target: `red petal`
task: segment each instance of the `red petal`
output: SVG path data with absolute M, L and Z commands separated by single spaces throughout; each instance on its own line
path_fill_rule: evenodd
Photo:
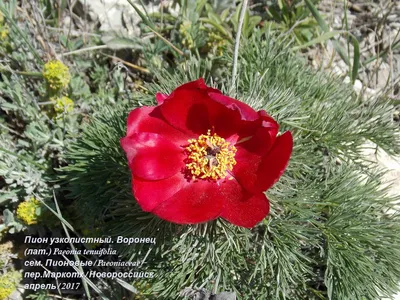
M 140 107 L 142 108 L 137 108 L 130 112 L 127 123 L 127 138 L 135 133 L 144 132 L 148 132 L 157 133 L 165 137 L 171 141 L 179 145 L 186 145 L 189 137 L 185 135 L 181 132 L 177 130 L 167 123 L 161 114 L 159 107 Z
M 169 96 L 161 93 L 156 93 L 156 100 L 158 104 L 159 105 L 163 103 L 164 101 L 164 100 Z
M 208 94 L 210 98 L 219 103 L 227 107 L 227 108 L 231 110 L 238 111 L 240 114 L 242 120 L 253 121 L 258 119 L 259 117 L 258 113 L 252 108 L 248 105 L 240 101 L 222 94 L 221 93 L 209 92 Z
M 279 128 L 279 124 L 270 116 L 264 111 L 259 111 L 258 113 L 260 116 L 262 120 L 262 127 L 269 130 L 269 135 L 275 139 L 275 138 L 278 133 Z
M 207 133 L 207 130 L 212 128 L 210 121 L 210 115 L 215 108 L 215 103 L 211 101 L 204 91 L 200 89 L 185 89 L 181 86 L 171 94 L 160 107 L 162 115 L 164 116 L 168 123 L 177 129 L 189 135 L 198 135 Z
M 134 176 L 140 177 L 147 180 L 160 180 L 171 176 L 182 170 L 185 166 L 183 161 L 186 157 L 182 148 L 172 142 L 162 135 L 153 133 L 134 133 L 133 135 L 121 139 L 121 147 L 125 150 L 128 160 L 129 166 Z
M 176 88 L 174 91 L 178 91 L 181 89 L 200 89 L 204 90 L 208 88 L 203 78 L 200 78 L 194 81 L 188 82 Z
M 259 137 L 257 135 L 251 140 L 242 144 L 240 143 L 236 144 L 237 152 L 235 156 L 236 164 L 232 171 L 235 177 L 245 189 L 254 193 L 258 193 L 266 190 L 272 186 L 280 177 L 284 171 L 288 163 L 293 147 L 293 141 L 291 133 L 289 131 L 276 138 L 275 143 L 271 146 L 269 136 Z M 269 151 L 265 152 L 267 148 Z
M 208 92 L 208 94 L 213 101 L 220 104 L 223 108 L 216 112 L 212 120 L 213 125 L 216 133 L 230 142 L 236 143 L 239 140 L 253 135 L 257 127 L 260 126 L 262 120 L 260 115 L 248 105 L 242 102 L 224 95 L 219 92 Z
M 180 88 L 173 92 L 160 107 L 162 114 L 170 125 L 189 135 L 195 135 L 206 134 L 209 129 L 216 133 L 221 137 L 228 138 L 235 134 L 242 136 L 248 134 L 257 126 L 260 118 L 258 114 L 254 111 L 256 118 L 254 121 L 244 120 L 241 115 L 241 110 L 229 108 L 222 103 L 215 101 L 202 89 L 186 89 Z M 238 107 L 234 103 L 232 107 Z M 217 93 L 212 94 L 217 95 Z
M 250 228 L 254 227 L 258 223 L 265 218 L 269 211 L 269 201 L 263 193 L 257 194 L 248 194 L 247 196 L 243 195 L 244 197 L 239 201 L 228 201 L 225 206 L 220 216 L 235 225 Z
M 235 144 L 237 140 L 239 140 L 245 137 L 251 136 L 255 130 L 259 125 L 261 121 L 258 119 L 251 121 L 243 120 L 240 114 L 239 110 L 233 110 L 226 107 L 218 103 L 219 109 L 214 111 L 214 114 L 210 117 L 212 126 L 216 134 L 224 138 L 231 143 Z
M 249 135 L 255 128 L 261 124 L 262 116 L 249 106 L 235 99 L 225 96 L 218 90 L 206 86 L 203 80 L 199 80 L 182 85 L 172 92 L 160 107 L 161 111 L 167 122 L 177 129 L 190 135 L 197 135 L 204 134 L 210 129 L 218 135 L 227 139 L 236 141 L 240 137 Z
M 237 151 L 235 156 L 236 164 L 233 168 L 232 173 L 235 178 L 240 184 L 244 188 L 249 191 L 254 193 L 259 192 L 256 188 L 256 183 L 258 175 L 257 172 L 262 160 L 262 156 L 256 153 L 253 153 L 248 151 L 242 147 L 239 146 L 240 144 L 236 146 Z
M 268 189 L 277 182 L 285 170 L 287 166 L 292 152 L 293 146 L 293 138 L 291 132 L 287 131 L 282 135 L 276 138 L 276 140 L 272 148 L 268 153 L 263 159 L 260 165 L 258 172 L 258 177 L 257 186 L 259 190 L 264 191 Z
M 256 129 L 251 133 L 249 137 L 245 137 L 245 138 L 236 142 L 241 147 L 252 153 L 257 154 L 261 156 L 265 155 L 271 148 L 275 141 L 278 132 L 279 126 L 275 120 L 271 116 L 267 115 L 265 111 L 259 111 L 261 126 Z
M 162 203 L 153 210 L 153 213 L 165 220 L 180 224 L 191 224 L 205 222 L 217 218 L 221 212 L 226 199 L 220 189 L 216 182 L 201 180 L 191 182 L 171 197 Z
M 152 211 L 155 207 L 165 200 L 171 197 L 180 190 L 186 185 L 188 184 L 180 172 L 173 176 L 163 180 L 153 181 L 147 181 L 140 178 L 133 177 L 132 183 L 132 187 L 134 195 L 139 204 L 143 210 L 148 212 Z

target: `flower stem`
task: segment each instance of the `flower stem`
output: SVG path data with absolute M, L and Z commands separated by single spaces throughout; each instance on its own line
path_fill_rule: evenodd
M 0 71 L 3 72 L 7 72 L 14 73 L 19 75 L 35 77 L 41 77 L 43 76 L 42 73 L 36 72 L 32 72 L 20 71 L 12 70 L 5 68 L 1 68 L 0 66 Z
M 232 74 L 232 78 L 231 93 L 236 90 L 237 67 L 239 50 L 241 34 L 244 18 L 248 3 L 248 0 L 243 0 L 240 17 L 236 35 L 234 51 L 233 64 Z
M 77 50 L 69 51 L 71 52 L 62 53 L 61 56 L 66 56 L 80 53 L 88 51 L 103 49 L 105 49 L 110 48 L 106 45 L 97 45 L 99 46 L 95 46 L 84 48 L 82 48 Z

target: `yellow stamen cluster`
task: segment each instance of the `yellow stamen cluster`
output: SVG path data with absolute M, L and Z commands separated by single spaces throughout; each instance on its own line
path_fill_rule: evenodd
M 17 287 L 22 277 L 19 271 L 12 271 L 4 274 L 0 276 L 0 300 L 3 300 L 8 298 L 11 294 Z
M 67 87 L 70 81 L 70 79 L 69 68 L 64 64 L 60 61 L 56 60 L 52 60 L 45 64 L 43 71 L 43 76 L 47 82 L 50 89 L 55 90 L 59 90 Z
M 32 225 L 37 223 L 38 217 L 36 211 L 40 206 L 40 202 L 36 199 L 32 197 L 31 199 L 20 203 L 17 209 L 17 217 L 21 220 L 28 225 Z
M 237 149 L 223 138 L 214 133 L 212 136 L 209 129 L 206 135 L 200 135 L 198 139 L 190 139 L 188 142 L 190 143 L 186 150 L 188 153 L 188 162 L 186 166 L 193 178 L 208 179 L 218 180 L 227 176 L 227 172 L 232 170 L 234 165 L 236 164 L 235 156 Z

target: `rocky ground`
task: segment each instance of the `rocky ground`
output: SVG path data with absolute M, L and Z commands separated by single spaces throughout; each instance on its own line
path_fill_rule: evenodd
M 345 5 L 343 1 L 333 1 L 323 0 L 319 6 L 320 10 L 324 13 L 332 29 L 337 30 L 346 30 L 346 18 L 348 30 L 360 41 L 360 60 L 361 64 L 359 74 L 360 81 L 366 86 L 377 91 L 392 89 L 392 96 L 398 97 L 399 93 L 400 49 L 399 41 L 400 37 L 399 33 L 400 27 L 400 1 L 349 1 L 346 6 L 347 8 L 345 15 Z M 343 61 L 337 56 L 334 59 L 332 64 L 329 65 L 331 50 L 316 57 L 316 64 L 332 67 L 335 71 L 345 73 L 347 72 L 347 68 Z M 341 38 L 341 43 L 346 46 L 347 42 L 345 38 Z M 350 57 L 354 50 L 350 47 Z

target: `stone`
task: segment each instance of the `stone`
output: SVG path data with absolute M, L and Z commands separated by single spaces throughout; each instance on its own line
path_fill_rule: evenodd
M 382 169 L 387 171 L 382 178 L 382 182 L 383 186 L 390 186 L 388 190 L 388 194 L 392 196 L 398 196 L 400 193 L 400 156 L 393 157 L 389 155 L 382 149 L 372 142 L 368 141 L 364 144 L 365 148 L 363 152 L 364 157 L 373 162 L 377 164 L 378 168 Z
M 118 34 L 122 34 L 132 36 L 139 36 L 140 32 L 138 24 L 141 20 L 139 15 L 127 0 L 78 0 L 83 10 L 86 5 L 86 12 L 81 11 L 78 15 L 82 16 L 83 13 L 88 13 L 92 21 L 96 21 L 100 23 L 100 27 L 99 30 L 103 32 L 114 32 Z M 148 14 L 160 11 L 159 10 L 160 5 L 163 5 L 164 9 L 169 11 L 173 15 L 178 15 L 179 6 L 172 7 L 174 1 L 144 1 L 145 3 L 144 8 L 139 0 L 131 0 L 144 15 L 146 10 Z
M 236 294 L 232 292 L 222 292 L 216 295 L 214 295 L 209 299 L 216 300 L 236 300 Z
M 353 88 L 357 95 L 358 95 L 361 93 L 363 93 L 364 98 L 367 99 L 376 95 L 377 93 L 377 91 L 369 88 L 364 85 L 363 84 L 360 80 L 356 79 L 354 84 L 353 87 Z M 346 76 L 343 81 L 344 83 L 349 84 L 350 84 L 351 81 L 349 76 Z
M 125 0 L 79 0 L 79 3 L 84 11 L 76 13 L 81 16 L 86 13 L 89 15 L 91 21 L 96 21 L 100 23 L 100 27 L 99 30 L 104 32 L 111 31 L 121 34 L 128 34 L 126 26 L 123 21 L 122 15 L 124 12 L 130 15 L 131 17 L 130 21 L 133 22 L 134 28 L 135 28 L 134 32 L 129 32 L 129 35 L 133 35 L 138 36 L 140 32 L 138 27 L 136 26 L 141 20 L 139 16 L 132 6 Z M 135 0 L 133 1 L 142 12 L 144 11 L 139 1 Z M 147 10 L 150 7 L 146 7 Z
M 181 291 L 180 296 L 186 297 L 190 297 L 191 300 L 236 300 L 236 294 L 233 292 L 223 292 L 216 294 L 212 294 L 211 292 L 204 289 L 200 289 L 187 287 L 185 289 Z
M 18 290 L 13 291 L 11 295 L 6 299 L 11 300 L 23 300 L 23 297 L 22 296 L 24 292 L 24 289 L 20 288 L 16 289 Z

